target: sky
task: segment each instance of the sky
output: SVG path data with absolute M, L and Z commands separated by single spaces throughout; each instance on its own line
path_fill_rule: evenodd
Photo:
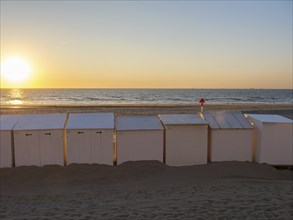
M 31 66 L 31 72 L 28 78 L 17 83 L 13 83 L 6 79 L 1 71 L 1 88 L 19 87 L 24 88 L 257 88 L 292 89 L 292 1 L 151 1 L 17 1 L 1 0 L 1 66 L 11 55 L 20 57 Z

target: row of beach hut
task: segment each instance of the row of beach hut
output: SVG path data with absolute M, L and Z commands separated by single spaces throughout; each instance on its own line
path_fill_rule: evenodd
M 172 166 L 181 166 L 205 164 L 209 161 L 253 161 L 275 165 L 284 165 L 289 166 L 293 165 L 292 134 L 293 120 L 277 115 L 270 115 L 254 114 L 244 115 L 240 113 L 218 113 L 190 114 L 161 114 L 157 116 L 114 116 L 114 113 L 86 113 L 52 114 L 4 115 L 0 115 L 0 128 L 1 132 L 0 147 L 0 167 L 26 166 L 33 165 L 41 166 L 46 165 L 63 165 L 75 163 L 102 164 L 112 165 L 115 163 L 120 164 L 127 161 L 148 160 L 157 160 Z

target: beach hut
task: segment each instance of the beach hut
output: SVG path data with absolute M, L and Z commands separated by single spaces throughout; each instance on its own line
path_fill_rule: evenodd
M 174 166 L 198 165 L 207 163 L 208 137 L 208 122 L 204 120 L 197 115 L 193 114 L 160 114 L 159 117 L 164 125 L 165 129 L 165 140 L 164 144 L 165 154 L 165 161 L 167 165 Z
M 255 128 L 254 139 L 254 161 L 261 163 L 267 163 L 273 165 L 293 165 L 293 141 L 292 143 L 293 135 L 293 120 L 277 115 L 252 114 L 248 114 L 247 117 L 253 124 Z
M 203 116 L 209 123 L 209 148 L 208 153 L 210 161 L 252 161 L 253 141 L 253 127 L 249 121 L 245 117 L 242 113 L 229 113 L 218 112 L 214 113 L 204 113 Z
M 94 164 L 92 163 L 113 165 L 114 147 L 113 139 L 114 125 L 114 113 L 77 113 L 73 114 L 70 114 L 66 127 L 67 139 L 67 164 L 76 163 L 83 163 Z
M 17 121 L 19 116 L 17 115 L 0 115 L 0 168 L 8 167 L 12 167 L 13 165 L 14 156 L 13 141 L 12 130 L 15 125 Z
M 150 160 L 154 160 L 163 161 L 163 145 L 164 129 L 162 125 L 157 116 L 118 116 L 116 119 L 117 156 L 117 165 L 127 161 Z
M 38 166 L 49 165 L 64 165 L 64 127 L 66 122 L 67 114 L 31 114 L 27 115 L 22 115 L 17 122 L 13 130 L 14 136 L 15 158 L 15 166 L 28 165 L 34 165 Z

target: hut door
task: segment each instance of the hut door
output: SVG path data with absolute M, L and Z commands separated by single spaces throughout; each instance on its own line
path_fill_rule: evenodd
M 62 132 L 54 130 L 48 130 L 46 131 L 41 131 L 40 134 L 40 146 L 41 164 L 44 165 L 48 165 L 52 164 L 59 165 L 63 165 L 63 139 Z
M 90 163 L 91 153 L 91 147 L 90 132 L 88 131 L 83 130 L 81 131 L 77 131 L 77 136 L 78 140 L 77 141 L 78 147 L 79 153 L 78 151 L 79 157 L 79 163 Z
M 41 165 L 40 161 L 40 157 L 39 136 L 39 132 L 37 131 L 17 131 L 19 132 L 15 132 L 14 139 L 15 137 L 15 160 L 16 166 L 26 165 L 30 166 L 31 165 L 35 165 L 39 166 Z
M 83 130 L 69 130 L 71 131 L 67 131 L 67 162 L 68 164 L 75 163 L 89 163 L 90 159 L 91 152 L 90 147 L 90 135 L 89 131 Z
M 99 163 L 100 165 L 103 155 L 101 151 L 102 151 L 102 146 L 101 141 L 102 131 L 96 130 L 92 131 L 91 132 L 91 163 Z

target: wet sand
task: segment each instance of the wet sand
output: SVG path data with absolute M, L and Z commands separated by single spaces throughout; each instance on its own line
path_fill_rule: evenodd
M 83 112 L 113 112 L 118 115 L 143 115 L 170 114 L 176 113 L 180 114 L 183 113 L 190 114 L 197 113 L 201 110 L 199 105 L 57 105 L 59 106 L 51 105 L 28 105 L 14 106 L 2 105 L 0 108 L 0 114 L 19 114 L 42 113 L 70 113 Z M 211 105 L 204 105 L 204 111 L 241 111 L 244 113 L 254 113 L 275 114 L 279 114 L 292 119 L 293 117 L 293 105 L 287 104 L 239 104 Z

